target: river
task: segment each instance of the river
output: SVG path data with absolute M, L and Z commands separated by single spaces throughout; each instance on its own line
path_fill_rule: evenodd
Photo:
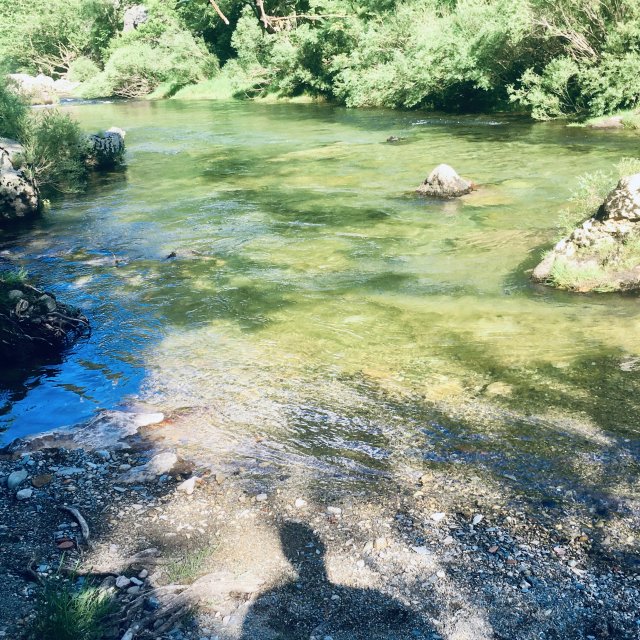
M 175 441 L 203 453 L 253 456 L 284 465 L 309 466 L 336 477 L 375 477 L 397 470 L 441 464 L 469 465 L 509 476 L 526 473 L 532 487 L 568 483 L 590 492 L 637 468 L 640 352 L 637 296 L 571 294 L 533 285 L 526 274 L 556 238 L 555 223 L 582 173 L 610 169 L 620 158 L 637 154 L 637 136 L 530 122 L 502 116 L 456 117 L 374 110 L 350 110 L 324 105 L 165 101 L 83 105 L 68 108 L 87 131 L 116 125 L 127 130 L 127 169 L 98 177 L 85 193 L 59 200 L 32 229 L 0 236 L 0 250 L 67 302 L 84 308 L 94 331 L 60 362 L 24 371 L 5 363 L 0 378 L 0 436 L 4 441 L 90 420 L 102 411 L 140 406 L 179 417 Z M 451 202 L 419 199 L 411 192 L 439 162 L 447 162 L 482 187 L 470 196 Z M 385 142 L 390 134 L 403 138 L 397 145 Z

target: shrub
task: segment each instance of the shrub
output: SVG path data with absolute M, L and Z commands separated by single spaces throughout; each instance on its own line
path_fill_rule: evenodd
M 0 79 L 0 136 L 22 141 L 25 135 L 28 123 L 29 108 L 24 99 L 13 90 L 9 81 Z
M 100 69 L 94 61 L 86 57 L 79 57 L 70 64 L 67 75 L 67 79 L 73 82 L 84 82 L 93 78 L 100 73 Z
M 164 4 L 156 1 L 148 3 L 150 16 L 148 21 L 134 30 L 121 35 L 111 41 L 103 71 L 87 82 L 80 90 L 81 95 L 89 98 L 115 95 L 131 98 L 148 95 L 165 82 L 171 88 L 168 93 L 172 93 L 180 87 L 202 80 L 215 74 L 218 68 L 216 58 L 208 52 L 202 41 L 183 28 L 175 13 L 171 12 Z
M 87 173 L 86 162 L 88 151 L 86 138 L 79 126 L 71 117 L 56 110 L 45 109 L 33 116 L 24 141 L 25 151 L 24 164 L 40 190 L 45 191 L 77 192 L 84 183 Z
M 113 0 L 24 0 L 13 0 L 3 9 L 0 5 L 0 20 L 11 27 L 0 32 L 0 54 L 13 68 L 33 72 L 42 70 L 51 75 L 66 73 L 74 60 L 82 56 L 98 59 L 117 29 L 117 17 Z

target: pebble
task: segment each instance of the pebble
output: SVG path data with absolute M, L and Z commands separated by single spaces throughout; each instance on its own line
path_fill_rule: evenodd
M 129 587 L 131 583 L 131 580 L 127 577 L 123 575 L 116 577 L 116 581 L 115 584 L 117 588 L 121 589 Z
M 56 474 L 64 477 L 68 477 L 76 475 L 80 475 L 85 473 L 85 469 L 78 467 L 64 467 L 57 470 Z
M 380 551 L 386 548 L 388 545 L 386 538 L 382 537 L 380 537 L 375 540 L 374 544 L 374 548 L 376 551 Z
M 198 477 L 193 475 L 192 477 L 184 481 L 177 486 L 176 490 L 185 493 L 189 495 L 193 494 Z
M 261 502 L 265 501 L 268 499 L 268 495 L 266 493 L 262 493 L 255 496 L 256 501 Z
M 145 569 L 144 569 L 139 572 L 138 577 L 139 579 L 143 580 L 147 578 L 149 574 L 147 570 Z
M 74 541 L 72 540 L 66 539 L 57 543 L 56 546 L 59 550 L 68 550 L 74 547 L 75 545 Z
M 7 485 L 8 489 L 12 491 L 16 489 L 28 478 L 28 472 L 24 469 L 12 472 L 8 477 L 7 481 Z
M 481 522 L 484 518 L 484 516 L 480 514 L 478 514 L 473 517 L 472 524 L 475 526 Z
M 34 488 L 40 488 L 48 484 L 52 481 L 53 477 L 51 474 L 44 474 L 33 477 L 31 482 Z
M 31 489 L 22 489 L 17 492 L 16 495 L 17 500 L 27 500 L 31 498 L 33 494 L 33 490 Z
M 128 588 L 127 591 L 128 594 L 138 594 L 141 589 L 141 587 L 136 585 Z
M 299 498 L 295 500 L 295 507 L 299 509 L 304 507 L 307 505 L 307 501 L 301 498 Z
M 130 581 L 133 585 L 140 586 L 143 584 L 143 581 L 135 577 L 131 577 L 130 580 Z
M 358 568 L 364 568 L 365 564 L 364 560 L 358 560 L 356 564 Z
M 446 515 L 445 513 L 441 512 L 436 512 L 431 515 L 431 519 L 435 522 L 438 523 L 445 519 Z
M 333 506 L 329 506 L 326 510 L 328 514 L 338 516 L 342 514 L 342 509 L 338 507 Z
M 443 544 L 448 546 L 449 545 L 453 544 L 454 540 L 455 539 L 451 536 L 447 536 L 443 541 Z

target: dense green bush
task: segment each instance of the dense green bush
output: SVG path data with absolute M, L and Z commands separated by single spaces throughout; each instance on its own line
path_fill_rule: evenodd
M 216 77 L 219 60 L 228 66 L 225 76 L 232 79 L 237 93 L 250 97 L 267 93 L 290 96 L 306 93 L 335 100 L 350 106 L 377 106 L 468 111 L 506 109 L 525 110 L 540 119 L 561 117 L 584 118 L 623 109 L 632 111 L 640 106 L 640 2 L 633 0 L 264 0 L 268 18 L 262 21 L 258 5 L 248 0 L 218 0 L 218 5 L 230 22 L 225 25 L 208 0 L 146 0 L 150 20 L 126 34 L 121 32 L 123 13 L 131 3 L 117 3 L 112 0 L 18 0 L 0 4 L 0 23 L 12 25 L 0 33 L 0 57 L 14 70 L 42 70 L 84 80 L 83 96 L 92 97 L 110 95 L 141 96 L 160 88 L 158 95 L 171 95 L 177 88 Z
M 74 82 L 83 82 L 91 79 L 97 76 L 101 72 L 99 67 L 92 59 L 85 57 L 79 57 L 70 64 L 67 75 L 67 79 Z
M 0 22 L 4 25 L 0 32 L 0 55 L 14 70 L 32 72 L 42 71 L 51 75 L 66 73 L 75 59 L 84 55 L 98 61 L 103 51 L 115 34 L 118 27 L 118 20 L 114 2 L 110 0 L 14 0 L 0 4 Z
M 147 2 L 149 20 L 134 30 L 120 35 L 112 40 L 105 56 L 104 70 L 88 82 L 81 92 L 84 97 L 97 97 L 115 95 L 126 97 L 139 97 L 151 93 L 162 83 L 170 83 L 176 88 L 208 78 L 214 74 L 218 67 L 216 58 L 206 48 L 202 41 L 185 29 L 175 11 L 164 1 Z
M 25 151 L 23 160 L 26 168 L 30 173 L 39 189 L 45 194 L 50 191 L 69 192 L 78 191 L 84 183 L 87 172 L 86 160 L 88 153 L 87 141 L 77 122 L 68 115 L 53 109 L 45 109 L 33 114 L 23 140 Z
M 16 94 L 15 90 L 11 90 L 10 83 L 4 82 L 0 80 L 0 137 L 10 138 L 16 140 L 20 140 L 24 139 L 28 124 L 28 120 L 29 108 L 25 101 Z

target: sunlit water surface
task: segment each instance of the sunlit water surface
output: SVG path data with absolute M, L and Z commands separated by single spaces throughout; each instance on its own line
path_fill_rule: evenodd
M 637 461 L 640 345 L 637 296 L 567 294 L 531 285 L 526 273 L 555 238 L 557 217 L 582 173 L 608 169 L 622 157 L 638 154 L 638 136 L 528 123 L 501 117 L 450 118 L 388 111 L 351 111 L 329 106 L 166 101 L 78 106 L 70 109 L 88 131 L 117 125 L 127 130 L 127 171 L 99 177 L 86 193 L 59 201 L 34 229 L 0 237 L 1 250 L 66 301 L 86 309 L 94 332 L 59 363 L 24 372 L 4 365 L 1 425 L 4 440 L 87 421 L 101 411 L 142 403 L 181 418 L 175 440 L 201 451 L 243 453 L 250 443 L 264 442 L 257 455 L 285 464 L 306 465 L 338 475 L 387 473 L 396 466 L 454 463 L 476 465 L 502 473 L 526 467 L 541 480 L 571 477 L 581 461 L 598 471 L 592 483 L 605 482 L 607 466 Z M 447 162 L 482 186 L 479 191 L 456 202 L 417 199 L 411 192 L 439 162 Z M 390 134 L 406 138 L 396 145 L 384 142 Z

